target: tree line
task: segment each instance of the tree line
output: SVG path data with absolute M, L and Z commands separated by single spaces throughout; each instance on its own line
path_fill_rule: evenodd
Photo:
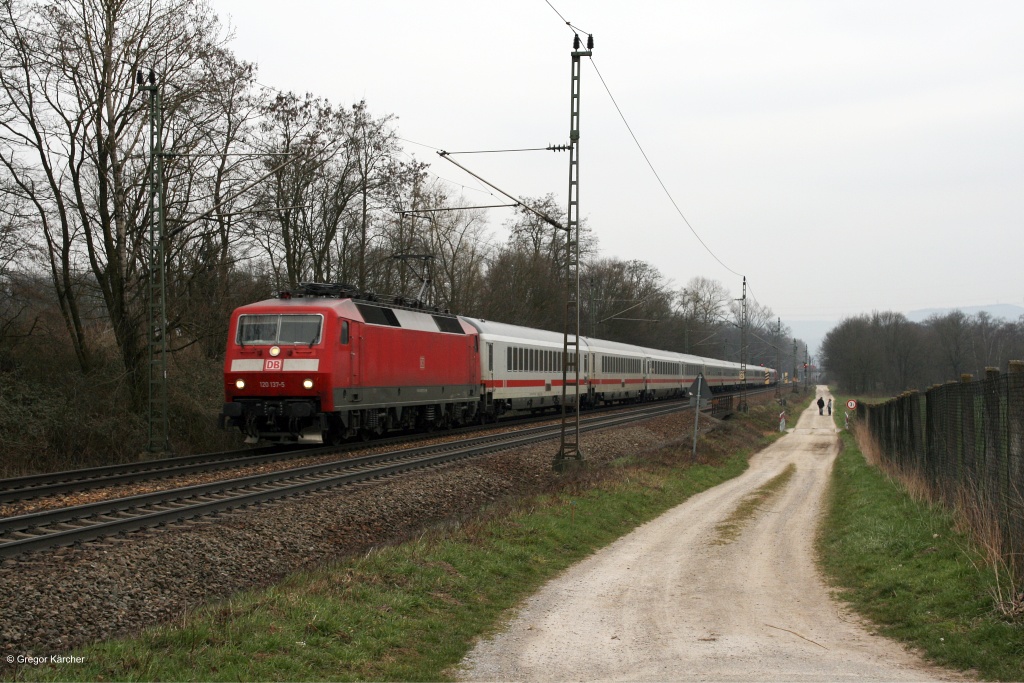
M 109 424 L 130 424 L 146 404 L 152 242 L 150 123 L 150 83 L 159 87 L 162 184 L 167 324 L 159 333 L 167 340 L 178 383 L 205 387 L 184 391 L 181 399 L 191 406 L 201 395 L 204 415 L 219 409 L 219 371 L 230 310 L 301 282 L 345 282 L 367 292 L 417 296 L 453 312 L 560 331 L 564 321 L 565 235 L 522 208 L 503 221 L 509 238 L 495 244 L 488 214 L 480 210 L 446 210 L 468 204 L 399 143 L 396 115 L 375 113 L 365 101 L 339 105 L 317 95 L 275 91 L 256 82 L 256 68 L 233 55 L 220 20 L 202 0 L 0 0 L 0 374 L 0 399 L 23 420 L 100 392 L 105 400 L 87 400 L 81 415 L 107 407 L 120 416 Z M 740 360 L 740 310 L 724 284 L 698 276 L 677 288 L 648 263 L 601 257 L 596 238 L 584 227 L 581 232 L 582 316 L 585 334 L 658 348 Z M 795 342 L 766 306 L 751 304 L 745 356 L 749 364 L 775 366 Z M 565 211 L 553 195 L 521 198 L 523 203 L 563 222 Z M 17 389 L 37 381 L 41 392 L 29 397 Z M 99 440 L 114 448 L 132 438 Z
M 822 348 L 822 361 L 830 381 L 836 382 L 842 391 L 854 393 L 894 395 L 910 389 L 924 390 L 932 385 L 961 380 L 962 375 L 969 374 L 975 379 L 984 379 L 986 368 L 994 367 L 1006 373 L 1008 361 L 1024 359 L 1024 316 L 1014 322 L 995 318 L 984 311 L 972 316 L 955 310 L 944 314 L 936 314 L 921 322 L 912 322 L 902 313 L 887 311 L 846 318 L 826 335 Z

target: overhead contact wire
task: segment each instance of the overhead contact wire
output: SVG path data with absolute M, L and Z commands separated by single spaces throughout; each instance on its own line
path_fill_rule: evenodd
M 632 129 L 591 56 L 590 62 L 593 66 L 601 82 L 631 137 L 669 200 L 688 228 L 697 240 L 714 259 L 728 271 L 742 278 L 742 274 L 737 272 L 724 263 L 704 241 L 691 224 L 683 213 L 655 168 Z M 574 33 L 578 31 L 589 34 L 575 26 L 562 15 L 549 0 L 544 1 Z

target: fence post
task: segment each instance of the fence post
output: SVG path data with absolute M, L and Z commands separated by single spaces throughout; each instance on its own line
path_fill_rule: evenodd
M 982 412 L 984 445 L 982 449 L 983 467 L 983 483 L 985 498 L 991 508 L 987 513 L 997 524 L 1001 531 L 1002 552 L 1006 552 L 1008 539 L 1004 529 L 1008 518 L 1007 499 L 1007 482 L 1003 474 L 1006 468 L 1007 457 L 1005 420 L 1002 409 L 1003 383 L 1000 379 L 999 368 L 985 367 L 985 381 L 980 383 L 982 394 Z
M 1006 465 L 1007 495 L 1007 516 L 1004 535 L 1007 541 L 1008 555 L 1016 570 L 1024 570 L 1022 558 L 1024 554 L 1024 360 L 1009 361 L 1006 385 L 1006 419 L 1007 451 Z

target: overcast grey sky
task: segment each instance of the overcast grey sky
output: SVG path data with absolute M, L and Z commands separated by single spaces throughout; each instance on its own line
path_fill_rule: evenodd
M 651 262 L 678 288 L 697 275 L 720 280 L 738 297 L 745 274 L 754 297 L 788 322 L 838 319 L 856 313 L 1006 303 L 1024 305 L 1024 48 L 1024 2 L 1016 0 L 672 1 L 550 0 L 560 15 L 596 38 L 593 59 L 581 68 L 580 210 L 599 240 L 602 255 Z M 212 7 L 236 30 L 232 47 L 239 58 L 258 63 L 260 83 L 284 90 L 313 93 L 344 105 L 365 98 L 375 115 L 395 114 L 408 151 L 465 194 L 466 203 L 495 203 L 474 180 L 433 152 L 536 147 L 568 142 L 571 31 L 544 0 L 379 0 L 356 2 L 321 0 L 211 0 Z M 459 156 L 458 161 L 514 195 L 567 197 L 568 155 L 559 152 Z M 709 254 L 680 217 L 645 161 L 600 80 L 600 73 L 676 204 L 715 256 Z M 497 240 L 508 210 L 495 210 L 489 217 Z

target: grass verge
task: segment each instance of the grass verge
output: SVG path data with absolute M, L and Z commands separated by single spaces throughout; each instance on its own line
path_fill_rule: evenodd
M 835 463 L 819 545 L 822 567 L 838 590 L 838 596 L 874 623 L 879 633 L 911 645 L 937 664 L 972 672 L 987 680 L 1024 680 L 1024 624 L 1003 618 L 995 609 L 991 595 L 995 580 L 992 572 L 985 572 L 984 555 L 965 535 L 958 532 L 954 516 L 942 508 L 914 500 L 901 485 L 867 463 L 850 432 L 842 432 L 842 451 Z
M 245 594 L 188 615 L 181 623 L 149 629 L 137 637 L 96 644 L 73 653 L 82 663 L 18 670 L 18 679 L 56 680 L 448 680 L 477 637 L 494 631 L 508 610 L 560 571 L 689 497 L 745 471 L 750 454 L 780 436 L 774 402 L 733 418 L 701 438 L 702 462 L 690 465 L 689 444 L 666 448 L 642 458 L 616 462 L 615 466 L 571 482 L 565 491 L 497 506 L 461 523 L 427 531 L 416 541 L 381 549 L 316 571 L 297 574 L 271 589 Z

